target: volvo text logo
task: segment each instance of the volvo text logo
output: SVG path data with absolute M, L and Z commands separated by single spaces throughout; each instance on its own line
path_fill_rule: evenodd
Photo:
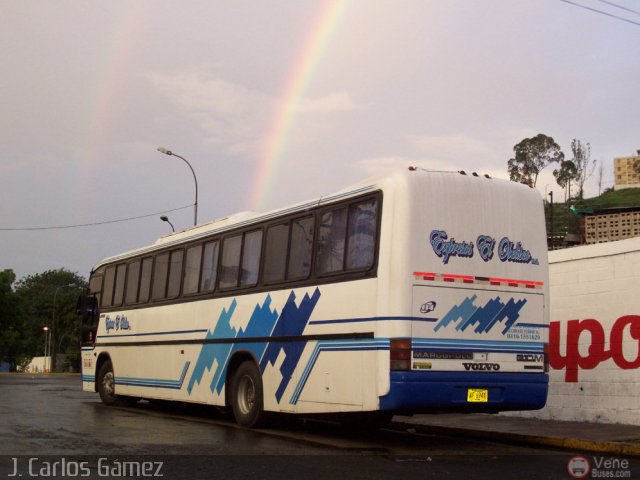
M 500 365 L 495 363 L 472 363 L 466 362 L 462 364 L 468 372 L 469 370 L 478 371 L 500 371 Z

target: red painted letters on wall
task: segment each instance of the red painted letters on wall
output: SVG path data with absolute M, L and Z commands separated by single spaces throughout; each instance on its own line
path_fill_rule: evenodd
M 601 323 L 596 319 L 573 320 L 566 322 L 566 353 L 563 357 L 559 349 L 562 342 L 560 338 L 561 322 L 551 322 L 549 336 L 549 360 L 551 368 L 558 370 L 565 369 L 565 382 L 577 382 L 579 369 L 595 369 L 601 362 L 611 358 L 620 369 L 633 369 L 640 368 L 640 315 L 627 315 L 617 319 L 611 329 L 609 339 L 609 349 L 605 347 L 606 333 Z M 634 352 L 635 357 L 630 360 L 623 355 L 623 343 L 627 326 L 629 326 L 627 336 L 627 342 L 637 341 L 637 348 Z M 590 336 L 590 342 L 586 356 L 581 355 L 579 349 L 579 339 L 584 332 L 588 332 L 587 337 Z

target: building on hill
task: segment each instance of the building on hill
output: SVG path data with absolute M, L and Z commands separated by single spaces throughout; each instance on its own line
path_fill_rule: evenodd
M 627 188 L 640 188 L 640 173 L 635 168 L 636 162 L 640 162 L 640 148 L 635 156 L 621 157 L 614 158 L 614 189 L 617 190 Z
M 584 243 L 589 244 L 603 243 L 640 236 L 640 207 L 615 207 L 613 208 L 604 208 L 591 211 L 582 215 L 581 229 L 583 234 Z

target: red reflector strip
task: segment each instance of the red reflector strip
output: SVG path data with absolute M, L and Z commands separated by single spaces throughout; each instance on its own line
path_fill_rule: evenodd
M 502 284 L 508 284 L 509 286 L 524 287 L 534 288 L 543 286 L 545 282 L 512 279 L 494 278 L 489 279 L 493 282 L 499 282 Z
M 451 283 L 454 282 L 459 282 L 467 284 L 489 284 L 493 286 L 506 286 L 514 288 L 527 288 L 531 289 L 542 288 L 545 282 L 535 281 L 498 278 L 494 278 L 475 276 L 451 274 L 443 274 L 428 272 L 414 272 L 415 280 L 439 281 Z

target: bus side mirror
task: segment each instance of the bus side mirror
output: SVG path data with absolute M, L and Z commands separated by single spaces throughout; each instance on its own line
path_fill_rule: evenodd
M 76 307 L 76 311 L 77 315 L 84 319 L 93 318 L 97 312 L 97 300 L 95 296 L 91 296 L 84 294 L 78 298 Z

